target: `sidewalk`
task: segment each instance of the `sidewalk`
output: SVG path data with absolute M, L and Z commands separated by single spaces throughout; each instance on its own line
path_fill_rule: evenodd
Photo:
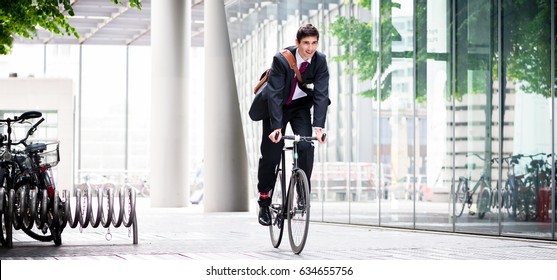
M 290 249 L 286 230 L 281 246 L 277 249 L 271 246 L 268 228 L 261 226 L 257 223 L 255 212 L 225 213 L 203 213 L 201 206 L 193 206 L 185 208 L 149 208 L 147 199 L 139 198 L 137 207 L 139 243 L 135 246 L 127 228 L 84 228 L 81 233 L 79 228 L 66 227 L 62 235 L 62 246 L 56 247 L 52 242 L 44 243 L 31 239 L 20 230 L 14 231 L 13 249 L 0 248 L 0 260 L 18 260 L 22 259 L 43 260 L 302 260 L 514 260 L 557 260 L 557 245 L 553 242 L 525 240 L 480 236 L 393 229 L 312 222 L 304 251 L 299 255 L 293 254 Z M 107 235 L 110 231 L 112 238 L 107 241 Z

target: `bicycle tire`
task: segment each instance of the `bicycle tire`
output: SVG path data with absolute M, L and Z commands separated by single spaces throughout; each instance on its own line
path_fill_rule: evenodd
M 294 171 L 290 182 L 288 194 L 288 210 L 287 214 L 289 239 L 292 251 L 296 254 L 301 254 L 307 240 L 310 217 L 310 204 L 309 185 L 306 174 L 300 168 Z
M 6 237 L 5 233 L 6 223 L 5 217 L 7 201 L 6 189 L 2 186 L 0 188 L 0 242 L 2 246 L 6 246 Z M 2 179 L 1 177 L 0 180 Z
M 34 226 L 34 220 L 32 214 L 34 206 L 31 206 L 32 199 L 29 196 L 29 190 L 27 185 L 21 185 L 15 193 L 14 202 L 14 209 L 13 226 L 15 230 L 17 230 L 25 228 L 29 229 Z
M 37 192 L 40 196 L 36 201 L 36 207 L 38 210 L 37 212 L 40 216 L 35 219 L 35 226 L 29 229 L 23 228 L 23 232 L 27 234 L 30 237 L 38 241 L 45 242 L 49 242 L 54 240 L 52 233 L 53 232 L 49 232 L 50 224 L 52 219 L 48 217 L 50 215 L 48 207 L 48 194 L 46 190 L 41 190 Z
M 14 208 L 12 222 L 14 231 L 15 230 L 20 230 L 23 224 L 23 218 L 25 210 L 24 209 L 26 206 L 25 196 L 23 188 L 19 188 L 16 190 L 14 190 Z
M 284 195 L 282 191 L 283 187 L 283 175 L 282 171 L 278 171 L 277 177 L 274 189 L 271 192 L 271 204 L 270 208 L 271 218 L 271 225 L 269 227 L 271 242 L 274 248 L 278 248 L 280 246 L 283 234 L 284 226 L 284 215 L 283 211 L 285 203 Z
M 507 180 L 505 184 L 505 188 L 503 189 L 502 190 L 502 207 L 505 210 L 507 217 L 511 218 L 513 217 L 512 204 L 513 206 L 512 195 L 512 187 L 511 183 Z
M 43 234 L 45 233 L 39 233 L 35 232 L 39 229 L 33 228 L 30 229 L 22 228 L 22 231 L 28 235 L 30 237 L 38 241 L 44 242 L 48 242 L 53 241 L 53 237 L 51 233 Z
M 468 199 L 468 194 L 467 187 L 465 181 L 467 179 L 461 178 L 460 177 L 455 194 L 455 216 L 459 218 L 462 214 Z
M 2 233 L 3 245 L 7 248 L 13 248 L 13 230 L 12 221 L 14 213 L 15 192 L 12 188 L 6 192 L 3 213 Z
M 33 189 L 29 189 L 29 188 L 26 190 L 28 199 L 27 204 L 27 219 L 23 219 L 23 228 L 30 229 L 34 227 L 35 225 L 35 220 L 37 216 L 37 192 Z
M 55 192 L 52 203 L 51 215 L 52 219 L 49 226 L 51 234 L 53 238 L 54 244 L 59 247 L 62 243 L 62 238 L 61 236 L 63 229 L 61 226 L 60 215 L 61 214 L 59 210 L 60 204 L 59 196 L 58 194 L 58 190 L 55 190 Z
M 38 198 L 36 201 L 36 205 L 37 213 L 38 217 L 36 217 L 35 222 L 36 227 L 39 229 L 43 229 L 47 223 L 48 203 L 48 197 L 47 190 L 40 190 L 37 192 Z

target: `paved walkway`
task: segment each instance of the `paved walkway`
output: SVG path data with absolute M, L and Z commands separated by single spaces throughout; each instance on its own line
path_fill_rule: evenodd
M 62 235 L 63 243 L 59 248 L 51 243 L 44 243 L 30 239 L 22 231 L 14 231 L 14 244 L 12 249 L 0 248 L 0 260 L 105 260 L 156 260 L 243 261 L 300 260 L 305 261 L 398 260 L 557 260 L 557 245 L 553 242 L 525 240 L 468 235 L 452 234 L 323 223 L 311 222 L 308 240 L 304 250 L 299 256 L 291 253 L 286 234 L 279 249 L 272 248 L 268 229 L 257 224 L 255 212 L 225 213 L 203 213 L 201 207 L 175 208 L 149 208 L 147 199 L 139 199 L 137 209 L 139 233 L 139 243 L 134 246 L 128 228 L 85 228 L 80 232 L 79 228 L 66 228 Z M 109 241 L 106 237 L 109 231 L 112 237 Z

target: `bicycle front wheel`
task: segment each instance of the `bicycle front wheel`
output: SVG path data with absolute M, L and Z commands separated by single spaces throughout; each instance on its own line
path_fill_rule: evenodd
M 501 211 L 505 210 L 506 214 L 507 217 L 512 218 L 513 218 L 513 206 L 512 195 L 513 197 L 512 190 L 512 185 L 514 181 L 511 181 L 511 179 L 508 179 L 505 184 L 505 188 L 503 189 L 502 190 L 502 207 Z
M 6 190 L 2 187 L 3 192 L 2 193 L 2 197 L 3 201 L 1 218 L 2 218 L 2 228 L 1 241 L 2 245 L 8 248 L 13 248 L 13 226 L 12 224 L 14 212 L 15 193 L 14 189 Z
M 465 178 L 460 178 L 457 187 L 455 191 L 455 214 L 456 218 L 461 216 L 469 198 L 468 197 L 468 190 L 466 180 Z
M 288 200 L 288 211 L 287 216 L 289 228 L 288 230 L 291 248 L 294 253 L 297 254 L 301 253 L 305 245 L 307 239 L 310 217 L 310 205 L 309 184 L 306 175 L 302 169 L 297 169 L 293 174 L 290 181 Z
M 269 227 L 271 240 L 272 244 L 274 248 L 278 248 L 280 246 L 283 234 L 284 224 L 284 212 L 285 198 L 283 194 L 283 180 L 282 171 L 279 171 L 276 181 L 275 186 L 271 193 L 271 198 L 272 200 L 270 208 L 271 218 L 271 226 Z

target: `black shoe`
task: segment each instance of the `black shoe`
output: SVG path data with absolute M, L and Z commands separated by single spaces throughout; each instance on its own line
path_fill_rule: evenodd
M 271 220 L 271 214 L 268 206 L 264 206 L 266 207 L 260 207 L 258 219 L 259 223 L 264 226 L 270 226 L 272 221 Z

